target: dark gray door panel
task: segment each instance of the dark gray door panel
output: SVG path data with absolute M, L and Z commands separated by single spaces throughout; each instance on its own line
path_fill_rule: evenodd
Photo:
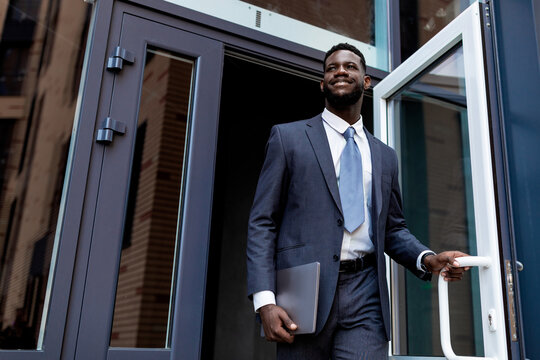
M 206 266 L 209 236 L 215 154 L 219 109 L 219 99 L 223 53 L 222 43 L 125 13 L 121 13 L 121 34 L 119 43 L 110 42 L 106 53 L 112 55 L 118 45 L 135 56 L 133 64 L 124 64 L 123 69 L 114 75 L 114 84 L 107 116 L 125 125 L 125 134 L 114 133 L 111 144 L 95 144 L 104 148 L 86 278 L 76 350 L 76 359 L 134 359 L 199 358 L 203 318 Z M 172 322 L 167 326 L 168 342 L 161 348 L 147 349 L 113 347 L 109 350 L 121 251 L 132 167 L 141 100 L 145 89 L 142 88 L 145 63 L 150 50 L 154 56 L 159 56 L 160 51 L 173 53 L 193 62 L 193 70 L 184 161 L 182 173 L 182 191 L 180 204 L 175 267 L 172 276 L 176 283 L 171 302 Z M 108 99 L 100 98 L 100 108 L 109 105 Z M 98 126 L 103 119 L 97 119 Z

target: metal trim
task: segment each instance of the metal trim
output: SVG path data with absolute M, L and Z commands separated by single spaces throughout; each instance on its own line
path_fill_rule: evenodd
M 498 50 L 495 34 L 497 26 L 494 14 L 494 4 L 490 1 L 486 1 L 480 5 L 482 15 L 481 19 L 482 25 L 483 47 L 485 58 L 485 70 L 487 95 L 489 106 L 488 108 L 491 128 L 492 142 L 492 155 L 495 166 L 494 180 L 497 192 L 496 193 L 501 248 L 502 252 L 501 259 L 511 259 L 516 261 L 517 257 L 515 241 L 516 241 L 512 207 L 509 169 L 506 134 L 503 116 L 503 106 L 500 73 L 496 70 L 500 68 Z M 509 357 L 514 358 L 523 358 L 525 351 L 523 333 L 523 325 L 521 309 L 519 278 L 516 272 L 516 267 L 512 267 L 517 321 L 517 334 L 519 341 L 518 347 L 510 341 Z M 490 26 L 485 25 L 485 19 L 489 13 Z M 506 298 L 506 312 L 510 313 L 508 298 Z M 507 330 L 511 325 L 507 323 Z

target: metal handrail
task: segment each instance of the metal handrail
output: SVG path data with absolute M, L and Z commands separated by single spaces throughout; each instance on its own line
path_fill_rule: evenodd
M 444 280 L 443 276 L 439 274 L 438 288 L 439 298 L 440 333 L 441 337 L 441 347 L 446 358 L 450 360 L 473 360 L 486 359 L 494 360 L 493 358 L 487 357 L 457 356 L 454 352 L 451 345 L 449 309 L 448 290 L 448 282 Z M 468 256 L 466 257 L 460 257 L 455 259 L 459 264 L 460 267 L 468 267 L 475 266 L 487 268 L 493 263 L 489 257 L 473 256 Z

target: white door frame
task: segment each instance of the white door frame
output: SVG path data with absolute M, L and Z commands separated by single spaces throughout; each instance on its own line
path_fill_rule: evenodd
M 378 84 L 374 89 L 374 135 L 390 146 L 395 148 L 396 142 L 393 118 L 394 112 L 391 97 L 411 81 L 448 52 L 453 47 L 461 42 L 463 50 L 471 163 L 475 226 L 477 237 L 477 255 L 491 258 L 493 266 L 479 269 L 479 277 L 482 313 L 481 315 L 485 357 L 495 359 L 507 359 L 507 344 L 503 295 L 500 264 L 495 195 L 492 162 L 487 97 L 483 53 L 480 4 L 474 3 Z M 413 357 L 399 357 L 411 359 Z

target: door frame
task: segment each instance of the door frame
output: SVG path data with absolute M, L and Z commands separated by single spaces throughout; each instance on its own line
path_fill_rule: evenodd
M 480 270 L 480 294 L 495 294 L 496 296 L 481 295 L 484 348 L 485 356 L 500 356 L 496 358 L 507 358 L 511 349 L 508 333 L 508 309 L 506 300 L 505 280 L 502 276 L 504 269 L 502 238 L 507 236 L 500 231 L 501 215 L 497 197 L 500 184 L 495 184 L 494 179 L 498 163 L 493 156 L 493 147 L 500 145 L 494 143 L 490 116 L 489 85 L 486 81 L 486 73 L 484 67 L 484 25 L 482 18 L 486 11 L 483 4 L 474 3 L 397 68 L 374 88 L 374 121 L 375 135 L 388 145 L 395 147 L 395 135 L 393 123 L 389 119 L 393 118 L 393 106 L 390 98 L 407 84 L 451 50 L 457 44 L 461 43 L 463 48 L 466 78 L 466 95 L 468 107 L 468 122 L 470 143 L 472 176 L 475 208 L 475 220 L 477 239 L 477 255 L 490 257 L 494 263 L 489 270 Z M 496 320 L 497 331 L 490 331 L 487 322 L 487 309 L 496 309 Z M 388 284 L 390 289 L 395 291 L 394 286 L 389 277 Z M 414 357 L 396 355 L 395 358 L 413 359 Z M 389 262 L 387 263 L 388 273 L 391 274 Z

